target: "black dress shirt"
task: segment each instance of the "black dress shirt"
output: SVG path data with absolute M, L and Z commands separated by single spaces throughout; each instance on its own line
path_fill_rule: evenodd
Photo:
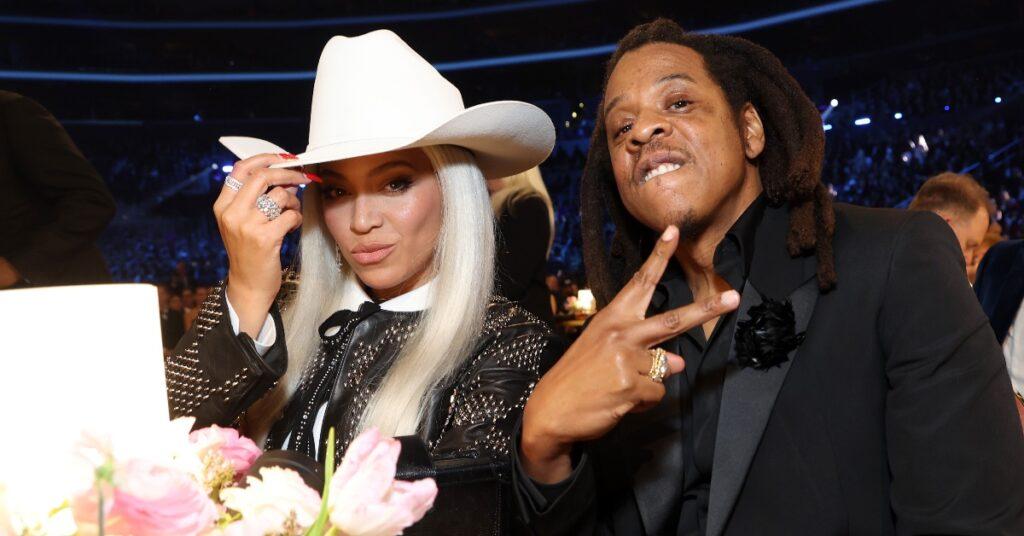
M 709 337 L 705 337 L 703 326 L 697 326 L 665 344 L 665 348 L 684 357 L 686 365 L 682 380 L 680 401 L 683 418 L 683 449 L 684 463 L 682 504 L 678 532 L 679 536 L 705 535 L 711 480 L 722 388 L 731 344 L 736 324 L 736 314 L 730 313 L 720 318 Z M 716 274 L 723 278 L 734 290 L 743 291 L 753 254 L 756 229 L 764 210 L 764 198 L 758 198 L 740 217 L 717 247 L 713 261 Z M 657 289 L 651 306 L 659 312 L 686 305 L 694 302 L 692 292 L 681 270 L 672 262 Z

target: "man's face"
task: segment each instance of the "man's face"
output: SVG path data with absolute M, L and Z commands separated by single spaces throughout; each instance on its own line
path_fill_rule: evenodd
M 964 255 L 966 265 L 970 266 L 976 262 L 975 257 L 977 256 L 986 234 L 989 226 L 989 217 L 986 209 L 982 208 L 972 214 L 966 215 L 938 211 L 939 215 L 949 223 L 956 236 Z
M 744 188 L 760 187 L 757 169 L 750 161 L 759 155 L 764 146 L 763 130 L 756 110 L 747 104 L 736 117 L 719 85 L 707 74 L 702 57 L 692 49 L 672 44 L 656 43 L 643 46 L 623 55 L 610 76 L 605 96 L 605 125 L 612 166 L 618 189 L 625 207 L 638 221 L 658 232 L 670 224 L 678 225 L 684 237 L 702 232 L 721 212 L 736 218 L 745 206 L 734 206 L 741 197 L 736 194 Z

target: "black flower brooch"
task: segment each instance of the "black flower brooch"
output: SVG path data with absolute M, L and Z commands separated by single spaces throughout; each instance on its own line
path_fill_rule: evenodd
M 751 307 L 748 313 L 749 319 L 738 321 L 735 339 L 736 358 L 741 367 L 751 367 L 757 370 L 765 370 L 780 365 L 788 360 L 788 354 L 803 342 L 806 333 L 795 334 L 795 314 L 790 300 L 778 301 L 766 298 L 761 304 Z

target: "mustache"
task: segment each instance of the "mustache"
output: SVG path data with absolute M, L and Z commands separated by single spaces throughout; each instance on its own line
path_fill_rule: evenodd
M 635 182 L 639 183 L 643 183 L 643 176 L 646 171 L 642 165 L 648 161 L 651 154 L 662 153 L 669 153 L 680 158 L 683 162 L 688 163 L 693 161 L 693 153 L 687 148 L 670 144 L 660 139 L 656 139 L 642 146 L 638 154 L 633 167 L 633 177 Z

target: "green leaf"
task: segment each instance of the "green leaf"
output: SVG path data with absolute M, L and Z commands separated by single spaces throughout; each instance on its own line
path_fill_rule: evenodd
M 325 459 L 325 480 L 320 513 L 316 521 L 306 533 L 306 536 L 325 536 L 333 533 L 333 527 L 328 527 L 329 514 L 328 510 L 329 490 L 331 479 L 332 479 L 335 465 L 334 461 L 335 457 L 334 445 L 335 429 L 329 428 L 326 454 Z

